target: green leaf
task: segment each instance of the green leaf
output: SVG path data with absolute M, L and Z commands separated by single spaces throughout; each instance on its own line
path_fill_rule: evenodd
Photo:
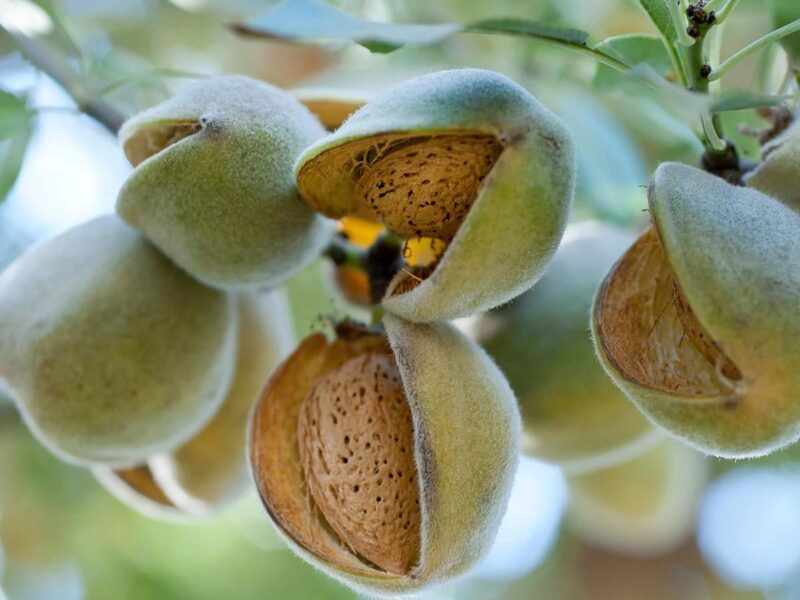
M 647 65 L 660 76 L 669 79 L 672 73 L 672 62 L 661 38 L 655 35 L 641 34 L 629 34 L 609 38 L 597 45 L 595 49 L 615 58 L 630 67 L 638 65 Z M 607 90 L 615 88 L 631 80 L 631 76 L 601 64 L 599 64 L 593 82 L 597 90 Z
M 576 199 L 586 204 L 591 216 L 625 226 L 633 225 L 642 220 L 642 211 L 647 205 L 644 191 L 640 185 L 648 179 L 647 167 L 643 160 L 641 149 L 636 146 L 617 120 L 601 105 L 589 95 L 574 91 L 559 101 L 559 114 L 569 126 L 575 136 L 577 143 L 578 174 Z
M 668 7 L 665 0 L 639 0 L 640 5 L 648 15 L 655 26 L 667 42 L 674 43 L 677 39 L 677 34 L 673 25 Z
M 749 110 L 722 112 L 719 116 L 722 132 L 727 140 L 734 144 L 740 157 L 752 161 L 759 161 L 761 157 L 761 143 L 759 137 L 753 133 L 759 131 L 764 131 L 773 126 L 754 109 Z
M 590 47 L 587 42 L 589 34 L 581 30 L 516 19 L 488 19 L 465 25 L 461 31 L 468 33 L 493 34 L 521 36 L 526 37 L 575 50 L 591 55 L 602 63 L 611 65 L 618 69 L 626 67 L 615 58 L 596 48 Z
M 579 30 L 517 19 L 489 19 L 467 24 L 405 24 L 373 22 L 347 14 L 320 0 L 284 0 L 271 11 L 246 23 L 235 24 L 231 27 L 240 34 L 292 41 L 323 40 L 344 40 L 357 42 L 374 52 L 390 52 L 402 46 L 422 46 L 437 43 L 456 33 L 472 33 L 522 36 L 569 48 L 593 55 L 597 60 L 620 67 L 616 60 L 587 45 L 588 33 Z
M 16 181 L 23 162 L 26 149 L 32 133 L 31 117 L 34 113 L 27 106 L 24 98 L 20 98 L 10 93 L 0 90 L 0 201 L 4 200 Z
M 349 15 L 320 0 L 284 0 L 268 13 L 244 23 L 233 25 L 234 30 L 243 34 L 269 38 L 300 41 L 305 40 L 344 40 L 358 42 L 375 51 L 387 52 L 405 45 L 418 46 L 433 44 L 462 29 L 461 25 L 453 24 L 426 25 L 422 24 L 403 24 L 372 22 L 355 16 Z
M 770 0 L 770 6 L 773 25 L 776 29 L 799 19 L 800 19 L 800 2 L 797 0 Z M 782 38 L 779 42 L 795 62 L 800 58 L 800 33 L 796 33 Z
M 575 29 L 553 26 L 540 23 L 514 19 L 487 19 L 470 24 L 464 27 L 464 32 L 499 34 L 515 35 L 535 38 L 570 46 L 586 47 L 586 42 L 589 36 L 587 32 Z
M 52 29 L 47 36 L 47 41 L 72 58 L 80 58 L 82 54 L 78 45 L 65 25 L 62 10 L 61 3 L 56 0 L 33 0 L 31 1 L 44 11 L 50 20 Z
M 761 95 L 741 90 L 728 90 L 719 94 L 712 96 L 712 102 L 709 108 L 710 112 L 720 112 L 735 111 L 753 108 L 776 106 L 795 97 L 790 95 Z

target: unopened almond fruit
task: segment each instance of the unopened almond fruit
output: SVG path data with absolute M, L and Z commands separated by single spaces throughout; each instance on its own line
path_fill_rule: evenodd
M 400 270 L 382 302 L 387 310 L 411 321 L 424 322 L 466 316 L 504 303 L 531 286 L 541 275 L 554 252 L 565 227 L 575 184 L 575 152 L 572 136 L 562 121 L 519 86 L 498 73 L 474 69 L 443 71 L 412 79 L 369 102 L 352 115 L 337 131 L 306 149 L 296 163 L 297 185 L 303 199 L 318 212 L 333 218 L 356 216 L 376 221 L 406 240 L 435 240 L 447 248 L 422 276 Z
M 147 463 L 159 486 L 172 503 L 187 513 L 201 516 L 216 512 L 241 497 L 251 483 L 245 448 L 247 425 L 250 412 L 265 382 L 277 366 L 289 353 L 294 346 L 295 337 L 291 327 L 291 316 L 285 295 L 279 289 L 268 293 L 255 293 L 240 294 L 238 298 L 239 328 L 237 361 L 231 385 L 222 406 L 207 425 L 187 443 L 170 452 L 157 454 L 149 459 Z
M 236 356 L 236 309 L 228 295 L 197 283 L 154 248 L 143 235 L 114 216 L 105 216 L 74 228 L 30 250 L 5 270 L 0 279 L 0 377 L 29 427 L 43 444 L 70 462 L 124 466 L 142 463 L 155 453 L 176 448 L 197 433 L 220 407 L 230 384 Z
M 336 339 L 330 341 L 320 334 L 309 336 L 270 379 L 252 415 L 249 449 L 253 475 L 266 510 L 276 527 L 298 554 L 325 572 L 364 593 L 383 596 L 412 593 L 461 575 L 477 562 L 490 547 L 505 509 L 519 450 L 519 418 L 511 390 L 499 371 L 481 350 L 448 324 L 416 325 L 388 315 L 384 333 L 340 326 Z
M 640 456 L 606 469 L 569 477 L 570 503 L 566 516 L 566 524 L 573 534 L 590 544 L 617 552 L 641 557 L 661 555 L 673 550 L 687 539 L 693 531 L 698 507 L 710 472 L 708 461 L 703 455 L 676 441 L 667 438 Z
M 767 454 L 800 438 L 800 272 L 800 213 L 773 197 L 748 188 L 733 186 L 717 177 L 684 165 L 665 163 L 658 168 L 649 185 L 650 209 L 654 226 L 644 233 L 615 265 L 599 289 L 593 309 L 593 333 L 598 356 L 613 380 L 651 421 L 703 452 L 724 457 L 749 457 Z
M 291 167 L 303 148 L 325 134 L 317 119 L 290 94 L 265 83 L 241 76 L 211 78 L 194 84 L 172 98 L 136 116 L 123 125 L 119 136 L 134 170 L 120 191 L 116 210 L 125 221 L 141 229 L 156 246 L 189 274 L 209 285 L 224 288 L 273 286 L 316 259 L 331 230 L 298 196 Z
M 519 401 L 523 426 L 522 447 L 525 452 L 539 459 L 557 464 L 570 473 L 600 469 L 625 460 L 653 445 L 663 434 L 654 429 L 607 376 L 597 360 L 589 333 L 589 313 L 596 289 L 608 270 L 636 238 L 634 233 L 600 222 L 586 222 L 570 226 L 546 273 L 535 286 L 508 304 L 466 321 L 466 328 L 494 359 L 507 377 Z

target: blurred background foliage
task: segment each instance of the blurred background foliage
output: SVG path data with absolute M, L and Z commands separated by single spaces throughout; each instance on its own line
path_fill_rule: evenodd
M 266 12 L 272 3 L 265 0 L 0 0 L 0 26 L 45 40 L 57 59 L 80 75 L 84 93 L 103 99 L 128 116 L 162 99 L 189 80 L 219 73 L 245 73 L 287 88 L 336 88 L 370 95 L 399 80 L 431 70 L 457 66 L 485 67 L 503 72 L 529 89 L 573 127 L 580 148 L 578 195 L 574 220 L 601 219 L 634 227 L 646 222 L 644 187 L 654 166 L 663 159 L 697 163 L 701 147 L 689 124 L 645 87 L 605 85 L 592 60 L 524 39 L 460 34 L 428 48 L 405 48 L 383 56 L 351 44 L 295 45 L 239 37 L 224 25 Z M 607 475 L 608 493 L 579 503 L 607 513 L 646 510 L 653 485 L 672 485 L 688 513 L 689 531 L 657 549 L 627 545 L 625 527 L 642 528 L 638 521 L 587 531 L 570 498 L 570 481 L 557 469 L 529 459 L 522 460 L 509 511 L 492 554 L 464 581 L 430 594 L 429 598 L 724 599 L 800 598 L 800 451 L 790 449 L 773 457 L 744 463 L 713 461 L 683 450 L 668 466 L 667 484 L 657 479 L 662 466 L 631 467 L 627 476 Z M 0 398 L 0 593 L 14 600 L 62 599 L 259 599 L 354 598 L 352 592 L 322 576 L 286 550 L 269 525 L 254 494 L 207 523 L 179 524 L 147 520 L 108 495 L 87 472 L 61 463 L 33 441 L 10 405 Z M 116 192 L 130 168 L 111 133 L 81 112 L 57 82 L 30 66 L 7 35 L 0 36 L 0 237 L 0 265 L 6 264 L 32 243 L 113 209 Z M 516 17 L 587 29 L 595 41 L 625 33 L 654 31 L 644 12 L 631 0 L 494 0 L 336 0 L 338 8 L 375 20 L 409 22 L 464 22 L 493 17 Z M 327 266 L 319 263 L 294 278 L 288 285 L 298 335 L 320 327 L 321 319 L 347 310 L 334 298 Z M 729 79 L 734 87 L 773 93 L 787 64 L 781 50 L 773 46 L 736 69 Z M 727 25 L 723 56 L 769 30 L 769 14 L 765 0 L 745 0 Z M 723 128 L 749 159 L 757 158 L 758 142 L 748 130 L 766 125 L 755 110 L 724 113 Z M 675 475 L 702 472 L 706 487 Z

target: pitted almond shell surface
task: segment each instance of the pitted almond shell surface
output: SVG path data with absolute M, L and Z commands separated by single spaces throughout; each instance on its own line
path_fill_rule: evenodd
M 480 560 L 490 548 L 505 509 L 519 454 L 519 417 L 512 393 L 502 374 L 483 351 L 449 324 L 413 324 L 388 314 L 384 319 L 386 335 L 342 335 L 330 342 L 320 334 L 309 336 L 270 379 L 252 415 L 249 444 L 251 467 L 261 498 L 278 531 L 301 557 L 361 593 L 387 597 L 419 591 L 463 574 Z M 334 388 L 334 384 L 349 380 L 336 370 L 368 372 L 385 380 L 383 384 L 364 385 L 364 397 L 373 396 L 382 416 L 393 414 L 382 403 L 392 396 L 395 411 L 403 408 L 391 365 L 395 364 L 412 421 L 414 481 L 409 478 L 406 440 L 409 430 L 404 412 L 394 414 L 391 426 L 376 423 L 377 413 L 350 414 L 352 407 L 337 406 L 335 395 L 346 387 L 360 405 L 361 387 L 353 382 Z M 360 448 L 353 445 L 357 431 L 349 427 L 365 418 L 367 427 L 391 443 L 376 448 L 375 441 L 359 437 Z M 385 529 L 400 548 L 378 552 L 369 544 L 371 531 L 383 538 Z M 419 547 L 414 549 L 414 520 L 408 512 L 415 485 L 419 491 Z M 378 519 L 385 500 L 394 501 L 398 502 L 393 521 Z M 348 471 L 362 455 L 372 461 L 373 472 Z M 355 498 L 365 490 L 394 489 L 394 495 L 366 497 L 366 503 Z M 351 486 L 343 519 L 337 489 L 339 484 Z M 335 461 L 321 468 L 310 459 L 331 461 Z M 324 480 L 334 486 L 325 490 L 316 485 Z M 367 442 L 379 456 L 365 454 Z M 350 518 L 360 507 L 362 520 Z M 322 431 L 326 413 L 331 426 Z
M 502 144 L 496 136 L 478 131 L 455 132 L 445 130 L 421 136 L 405 134 L 381 134 L 337 146 L 323 152 L 304 165 L 298 175 L 301 196 L 317 211 L 335 219 L 357 214 L 384 223 L 390 231 L 406 238 L 428 237 L 445 240 L 453 238 L 476 198 L 482 182 L 493 166 L 502 151 Z M 323 179 L 327 177 L 329 164 L 340 165 L 352 172 L 356 181 L 351 201 L 340 205 L 332 204 L 328 196 L 316 196 L 314 190 L 326 188 Z
M 384 353 L 366 353 L 354 358 L 316 382 L 301 410 L 298 431 L 299 450 L 309 491 L 326 520 L 347 546 L 370 562 L 390 573 L 407 574 L 418 559 L 420 540 L 419 527 L 420 511 L 411 414 L 394 357 Z
M 381 303 L 388 311 L 414 322 L 429 322 L 471 315 L 506 302 L 532 285 L 541 276 L 563 233 L 574 189 L 575 159 L 573 139 L 566 126 L 520 86 L 499 74 L 475 69 L 456 69 L 412 79 L 365 104 L 334 133 L 305 149 L 295 165 L 298 188 L 303 199 L 316 210 L 331 217 L 355 216 L 380 221 L 406 239 L 431 238 L 448 243 L 431 270 L 418 282 L 401 270 Z
M 279 527 L 298 544 L 320 558 L 358 573 L 381 573 L 378 569 L 370 567 L 341 545 L 341 541 L 320 516 L 308 489 L 297 437 L 297 430 L 303 405 L 315 382 L 368 349 L 385 350 L 385 339 L 378 337 L 368 337 L 355 340 L 338 339 L 330 344 L 322 334 L 314 334 L 304 340 L 298 348 L 271 377 L 255 410 L 251 426 L 250 457 L 255 479 L 265 507 Z

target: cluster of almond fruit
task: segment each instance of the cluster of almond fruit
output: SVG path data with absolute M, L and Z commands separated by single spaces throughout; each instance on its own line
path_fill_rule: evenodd
M 115 494 L 156 514 L 193 516 L 217 510 L 255 484 L 269 517 L 294 551 L 317 567 L 360 591 L 380 595 L 410 593 L 464 574 L 489 550 L 504 512 L 520 451 L 563 466 L 585 498 L 594 473 L 644 454 L 662 438 L 651 422 L 707 453 L 738 458 L 766 453 L 800 438 L 800 185 L 800 135 L 789 130 L 742 188 L 689 166 L 662 164 L 649 186 L 652 226 L 639 237 L 600 223 L 566 228 L 575 184 L 575 147 L 568 128 L 524 89 L 497 73 L 465 68 L 418 77 L 364 104 L 341 124 L 336 101 L 300 101 L 288 93 L 242 76 L 205 80 L 127 122 L 119 134 L 133 171 L 118 195 L 117 214 L 90 221 L 30 250 L 0 276 L 0 377 L 29 427 L 46 446 L 65 460 L 90 467 Z M 336 234 L 336 221 L 365 223 L 404 242 L 406 260 L 393 274 L 378 303 L 385 316 L 371 326 L 341 321 L 332 336 L 313 334 L 295 346 L 281 283 L 318 257 Z M 466 328 L 447 321 L 471 316 Z

